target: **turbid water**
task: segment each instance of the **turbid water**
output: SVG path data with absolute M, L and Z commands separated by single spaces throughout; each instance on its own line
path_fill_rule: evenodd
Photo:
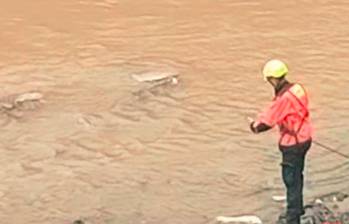
M 349 44 L 349 5 L 348 1 L 308 0 L 285 1 L 267 0 L 216 0 L 185 1 L 181 0 L 144 1 L 118 0 L 48 0 L 25 1 L 14 0 L 3 2 L 0 8 L 0 96 L 4 99 L 17 94 L 37 92 L 43 95 L 43 102 L 19 110 L 13 115 L 1 113 L 0 223 L 35 224 L 54 224 L 71 223 L 78 218 L 90 223 L 107 224 L 197 224 L 206 223 L 218 216 L 239 215 L 257 215 L 266 223 L 274 223 L 283 204 L 272 201 L 272 195 L 282 195 L 284 191 L 280 176 L 280 157 L 277 147 L 277 131 L 255 136 L 249 132 L 245 117 L 256 115 L 272 98 L 270 86 L 263 82 L 260 72 L 265 61 L 275 57 L 286 60 L 290 68 L 290 81 L 300 81 L 309 92 L 316 139 L 345 154 L 349 154 L 348 144 L 349 98 L 348 54 Z M 349 161 L 314 145 L 309 154 L 307 163 L 305 193 L 306 200 L 333 191 L 347 191 L 349 184 Z M 154 85 L 134 80 L 131 75 L 149 73 L 174 72 L 178 74 L 178 85 Z

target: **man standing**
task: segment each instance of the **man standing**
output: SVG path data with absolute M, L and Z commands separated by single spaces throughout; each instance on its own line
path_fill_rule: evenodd
M 299 84 L 295 84 L 288 82 L 285 78 L 288 72 L 288 68 L 284 62 L 274 59 L 266 63 L 263 69 L 264 79 L 272 85 L 275 91 L 275 96 L 269 107 L 262 113 L 258 117 L 255 122 L 250 118 L 250 127 L 253 133 L 258 133 L 269 130 L 276 125 L 279 127 L 280 133 L 279 148 L 282 154 L 282 176 L 287 192 L 287 209 L 286 216 L 287 224 L 300 224 L 300 216 L 304 214 L 303 207 L 303 178 L 304 162 L 306 154 L 311 146 L 312 138 L 312 130 L 309 117 L 308 100 L 305 89 Z

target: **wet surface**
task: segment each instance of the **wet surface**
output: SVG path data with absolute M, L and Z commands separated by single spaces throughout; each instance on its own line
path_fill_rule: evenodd
M 15 1 L 4 2 L 0 8 L 0 66 L 1 98 L 29 92 L 40 92 L 45 102 L 19 111 L 21 116 L 10 116 L 3 112 L 0 117 L 1 130 L 0 213 L 1 223 L 52 224 L 70 223 L 79 219 L 92 223 L 147 223 L 151 224 L 206 223 L 220 215 L 256 214 L 266 223 L 276 220 L 282 206 L 272 200 L 272 196 L 283 194 L 283 187 L 280 177 L 280 156 L 276 147 L 277 131 L 257 136 L 250 134 L 245 119 L 245 115 L 254 115 L 271 100 L 271 88 L 261 79 L 260 68 L 271 57 L 283 58 L 290 66 L 290 80 L 303 83 L 309 92 L 316 139 L 348 155 L 348 125 L 349 91 L 348 64 L 349 30 L 347 26 L 349 5 L 346 1 L 304 1 L 282 2 L 273 0 L 259 1 L 195 1 L 173 0 L 157 1 L 93 0 L 67 1 Z M 328 192 L 347 190 L 349 183 L 347 160 L 314 145 L 309 154 L 306 172 L 305 198 L 309 199 Z M 158 73 L 167 71 L 179 73 L 177 85 L 153 85 L 135 81 L 131 75 L 150 72 Z

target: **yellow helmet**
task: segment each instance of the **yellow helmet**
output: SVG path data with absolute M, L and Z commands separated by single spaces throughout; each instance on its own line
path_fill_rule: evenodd
M 286 64 L 280 60 L 274 59 L 272 59 L 265 64 L 262 72 L 264 76 L 264 80 L 266 81 L 268 77 L 279 78 L 284 76 L 288 73 L 288 69 Z

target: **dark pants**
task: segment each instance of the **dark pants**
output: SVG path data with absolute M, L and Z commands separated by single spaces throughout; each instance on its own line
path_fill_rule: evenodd
M 303 174 L 305 157 L 307 152 L 311 146 L 311 140 L 305 142 L 290 146 L 279 146 L 282 153 L 282 175 L 283 181 L 286 187 L 287 193 L 287 209 L 286 216 L 287 224 L 300 224 L 300 215 L 304 214 L 303 205 L 303 183 L 304 179 Z

